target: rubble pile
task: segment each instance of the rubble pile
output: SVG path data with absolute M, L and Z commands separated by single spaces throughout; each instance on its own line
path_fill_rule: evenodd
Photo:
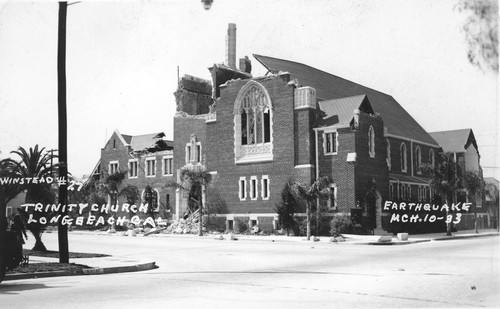
M 195 212 L 186 218 L 187 219 L 182 218 L 178 220 L 173 221 L 172 224 L 167 227 L 162 233 L 171 234 L 198 234 L 199 222 L 199 214 L 197 210 Z

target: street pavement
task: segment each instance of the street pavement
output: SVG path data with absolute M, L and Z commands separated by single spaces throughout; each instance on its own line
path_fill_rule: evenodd
M 499 232 L 495 229 L 478 230 L 478 232 L 471 230 L 456 231 L 450 237 L 443 233 L 434 233 L 410 235 L 407 240 L 401 240 L 396 236 L 392 236 L 391 242 L 379 242 L 381 235 L 365 235 L 343 234 L 344 241 L 337 244 L 346 245 L 407 245 L 431 241 L 451 240 L 480 237 L 493 236 L 498 236 Z M 70 263 L 76 263 L 90 267 L 83 270 L 83 275 L 96 275 L 125 272 L 143 271 L 153 269 L 157 267 L 155 261 L 144 257 L 112 256 L 107 257 L 70 259 Z M 243 241 L 286 242 L 307 242 L 306 237 L 294 237 L 279 235 L 271 235 L 267 236 L 255 235 L 235 235 L 236 240 Z M 36 274 L 14 273 L 7 274 L 4 280 L 16 280 L 32 278 L 63 276 L 69 275 L 69 273 L 63 272 L 45 272 Z M 86 231 L 72 231 L 71 234 L 80 235 L 106 236 L 119 237 L 129 237 L 120 232 L 112 234 L 106 232 Z M 158 237 L 183 238 L 187 239 L 199 238 L 199 236 L 190 234 L 186 235 L 170 234 L 152 234 L 148 236 L 139 235 L 135 237 L 145 237 L 154 238 Z M 59 259 L 46 257 L 30 256 L 30 263 L 57 263 Z M 206 234 L 203 238 L 219 240 L 231 241 L 231 234 Z M 331 242 L 332 237 L 312 237 L 309 241 L 314 243 L 319 242 Z M 28 242 L 25 247 L 32 245 Z
M 54 277 L 5 281 L 0 284 L 0 308 L 83 308 L 112 308 L 163 307 L 184 308 L 198 307 L 209 308 L 334 308 L 372 308 L 499 307 L 499 236 L 471 238 L 475 233 L 462 233 L 448 241 L 430 241 L 414 242 L 407 245 L 378 246 L 373 244 L 374 236 L 346 237 L 346 242 L 331 243 L 327 237 L 316 242 L 299 237 L 267 236 L 239 236 L 239 241 L 220 240 L 217 236 L 160 235 L 144 237 L 127 237 L 115 235 L 69 232 L 70 251 L 108 254 L 129 261 L 154 261 L 158 268 L 144 271 L 96 275 Z M 49 250 L 57 250 L 57 233 L 43 234 L 44 242 Z M 80 263 L 79 258 L 70 261 Z M 445 235 L 436 235 L 437 240 Z

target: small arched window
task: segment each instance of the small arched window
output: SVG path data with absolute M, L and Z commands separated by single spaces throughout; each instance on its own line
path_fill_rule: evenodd
M 421 169 L 422 165 L 422 161 L 421 150 L 420 146 L 417 146 L 415 150 L 416 164 L 416 166 L 417 174 L 421 174 L 422 170 Z
M 407 170 L 407 151 L 406 144 L 403 142 L 400 147 L 401 166 L 401 170 L 402 172 L 406 172 Z
M 370 126 L 368 133 L 368 138 L 369 154 L 371 158 L 374 158 L 375 156 L 375 134 L 373 126 Z
M 391 169 L 391 147 L 389 139 L 386 139 L 387 151 L 387 159 L 386 157 L 387 165 L 390 172 Z
M 429 154 L 429 162 L 432 168 L 436 167 L 435 166 L 435 159 L 434 150 L 432 149 L 430 149 Z

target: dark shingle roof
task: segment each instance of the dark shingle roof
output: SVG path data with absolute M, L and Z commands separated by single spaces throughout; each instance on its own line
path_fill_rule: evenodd
M 292 78 L 296 78 L 301 86 L 310 86 L 316 89 L 318 99 L 325 100 L 336 99 L 366 94 L 375 112 L 380 113 L 388 130 L 388 134 L 409 138 L 418 141 L 438 146 L 436 142 L 406 111 L 392 96 L 383 93 L 347 80 L 331 74 L 303 64 L 295 62 L 271 57 L 254 54 L 254 57 L 265 67 L 270 71 L 274 73 L 280 72 L 289 72 Z
M 468 128 L 469 129 L 464 129 L 445 131 L 433 132 L 429 133 L 439 144 L 445 152 L 464 152 L 471 142 L 473 143 L 477 150 L 477 145 L 473 134 L 472 129 Z

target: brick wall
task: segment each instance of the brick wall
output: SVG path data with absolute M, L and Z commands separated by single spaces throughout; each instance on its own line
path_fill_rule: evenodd
M 174 180 L 173 176 L 163 176 L 162 163 L 163 156 L 168 154 L 165 152 L 158 152 L 160 153 L 149 154 L 138 157 L 138 174 L 137 178 L 129 178 L 128 173 L 122 183 L 122 188 L 127 185 L 132 185 L 137 187 L 141 194 L 148 184 L 159 192 L 159 210 L 158 215 L 164 218 L 169 217 L 169 213 L 175 210 L 175 191 L 165 186 L 167 182 Z M 129 160 L 134 158 L 129 154 L 130 150 L 130 146 L 125 146 L 115 131 L 103 149 L 101 149 L 101 170 L 109 171 L 109 165 L 110 161 L 118 161 L 120 171 L 128 171 L 129 167 L 128 164 Z M 152 157 L 156 160 L 156 172 L 154 177 L 146 177 L 145 172 L 145 160 Z M 119 204 L 126 203 L 125 197 L 119 197 Z M 117 213 L 120 216 L 129 216 L 129 214 L 121 211 Z M 141 212 L 140 216 L 143 218 L 147 216 Z M 142 201 L 138 200 L 137 203 L 138 206 Z
M 244 164 L 235 164 L 234 133 L 234 105 L 238 92 L 249 80 L 239 80 L 228 82 L 227 86 L 221 88 L 221 95 L 217 105 L 217 122 L 207 123 L 207 163 L 208 171 L 217 171 L 217 189 L 221 197 L 227 205 L 229 213 L 247 214 L 252 213 L 264 213 L 275 214 L 274 206 L 281 200 L 281 192 L 285 184 L 294 173 L 303 174 L 294 170 L 295 155 L 294 150 L 294 123 L 293 86 L 287 85 L 287 82 L 279 77 L 275 76 L 257 80 L 257 82 L 263 85 L 269 94 L 272 102 L 272 124 L 273 160 L 269 162 L 264 162 Z M 247 193 L 249 189 L 250 176 L 257 176 L 258 190 L 258 198 L 252 201 L 248 195 L 245 201 L 240 201 L 239 194 L 239 183 L 240 177 L 246 177 L 247 183 Z M 269 200 L 262 200 L 261 195 L 261 180 L 263 175 L 269 175 Z

